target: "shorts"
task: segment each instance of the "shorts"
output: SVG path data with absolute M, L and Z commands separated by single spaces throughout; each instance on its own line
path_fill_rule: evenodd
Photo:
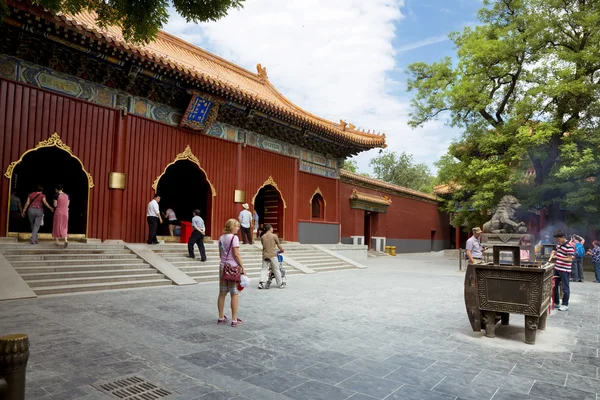
M 230 293 L 230 295 L 237 295 L 239 294 L 238 287 L 238 282 L 220 280 L 219 283 L 219 292 L 222 293 Z M 219 275 L 222 276 L 223 270 L 222 266 L 220 266 L 220 268 Z
M 179 225 L 179 224 L 178 220 L 168 220 L 168 224 L 171 225 Z

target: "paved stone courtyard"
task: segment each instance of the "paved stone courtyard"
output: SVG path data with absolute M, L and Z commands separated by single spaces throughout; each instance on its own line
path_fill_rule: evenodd
M 598 347 L 600 315 L 600 285 L 589 282 L 572 284 L 571 312 L 552 312 L 546 331 L 539 332 L 535 347 L 524 344 L 523 317 L 513 316 L 509 327 L 498 327 L 495 340 L 471 331 L 464 308 L 462 273 L 457 272 L 456 262 L 437 255 L 425 254 L 369 259 L 367 269 L 290 277 L 286 290 L 246 288 L 240 297 L 240 316 L 247 324 L 240 328 L 216 325 L 216 284 L 54 297 L 0 303 L 0 335 L 19 332 L 30 334 L 31 354 L 28 369 L 27 399 L 110 399 L 91 385 L 134 374 L 177 393 L 176 399 L 321 399 L 325 400 L 406 399 L 596 399 L 600 391 Z

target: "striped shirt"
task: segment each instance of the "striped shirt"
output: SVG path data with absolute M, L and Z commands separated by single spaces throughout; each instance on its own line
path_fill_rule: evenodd
M 558 244 L 556 247 L 556 253 L 555 257 L 556 259 L 555 266 L 555 270 L 565 272 L 571 272 L 571 261 L 566 261 L 567 257 L 572 256 L 570 257 L 575 257 L 575 249 L 568 241 L 563 244 Z

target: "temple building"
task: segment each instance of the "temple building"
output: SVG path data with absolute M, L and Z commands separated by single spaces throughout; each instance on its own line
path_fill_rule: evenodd
M 352 236 L 363 236 L 370 246 L 373 237 L 406 238 L 394 233 L 394 226 L 409 217 L 412 228 L 407 238 L 428 242 L 419 244 L 424 250 L 439 249 L 449 236 L 442 232 L 436 198 L 373 180 L 366 180 L 340 169 L 341 161 L 364 150 L 386 147 L 385 135 L 366 132 L 344 121 L 332 122 L 305 111 L 284 97 L 269 81 L 266 68 L 259 64 L 255 74 L 161 30 L 154 41 L 145 45 L 126 44 L 118 28 L 100 29 L 91 14 L 56 15 L 18 1 L 9 0 L 10 15 L 0 27 L 0 161 L 3 174 L 0 184 L 0 203 L 6 205 L 7 212 L 0 213 L 0 236 L 27 238 L 31 229 L 25 220 L 10 219 L 8 209 L 13 191 L 24 205 L 27 195 L 39 184 L 50 197 L 56 184 L 61 183 L 70 197 L 69 235 L 75 239 L 123 240 L 127 242 L 146 242 L 146 206 L 156 192 L 161 195 L 160 210 L 173 209 L 181 221 L 191 220 L 193 209 L 200 209 L 210 238 L 218 238 L 226 220 L 238 215 L 244 202 L 259 214 L 261 223 L 271 223 L 279 236 L 288 241 L 333 243 L 353 241 Z M 47 216 L 40 233 L 50 235 L 53 220 Z

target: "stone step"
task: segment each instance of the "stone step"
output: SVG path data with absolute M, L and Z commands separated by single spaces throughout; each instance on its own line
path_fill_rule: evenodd
M 348 264 L 344 265 L 330 266 L 319 267 L 315 267 L 311 268 L 314 269 L 317 273 L 324 272 L 328 272 L 332 271 L 343 270 L 358 269 L 358 268 L 352 265 Z
M 323 261 L 328 261 L 335 260 L 339 261 L 339 258 L 332 256 L 326 255 L 322 256 L 318 255 L 307 255 L 299 256 L 295 257 L 291 255 L 288 256 L 296 261 L 301 262 Z M 285 253 L 284 255 L 284 260 L 285 258 Z
M 218 273 L 219 269 L 218 268 L 194 267 L 185 267 L 183 268 L 178 268 L 183 272 L 184 272 L 189 275 L 194 274 L 211 274 Z M 256 271 L 260 272 L 262 270 L 262 266 L 245 266 L 245 269 L 247 272 Z
M 199 263 L 201 262 L 198 254 L 195 259 L 191 259 L 186 257 L 161 257 L 165 260 L 171 263 L 193 262 Z M 243 262 L 262 262 L 262 257 L 251 256 L 253 257 L 241 255 Z M 220 259 L 218 257 L 207 255 L 207 262 L 213 262 L 218 264 Z
M 67 250 L 78 249 L 85 250 L 83 249 L 94 250 L 119 250 L 126 249 L 125 244 L 105 244 L 101 243 L 93 244 L 89 244 L 70 242 L 67 249 L 55 246 L 53 242 L 50 242 L 37 245 L 32 245 L 28 243 L 20 243 L 0 244 L 0 252 L 7 250 L 38 250 L 42 251 L 51 250 Z
M 20 273 L 20 276 L 25 280 L 62 279 L 93 277 L 111 276 L 122 275 L 156 275 L 159 271 L 148 267 L 149 268 L 131 269 L 104 269 L 106 270 L 97 269 L 86 271 L 75 271 L 31 273 Z
M 137 258 L 129 258 L 125 259 L 87 259 L 65 260 L 42 260 L 32 261 L 28 260 L 18 261 L 9 261 L 15 269 L 24 266 L 56 266 L 79 265 L 110 265 L 133 264 L 138 264 L 142 261 Z
M 74 278 L 63 279 L 65 278 L 53 279 L 27 280 L 27 284 L 35 291 L 35 288 L 40 287 L 62 286 L 69 285 L 83 285 L 101 283 L 109 283 L 126 282 L 148 280 L 152 281 L 157 279 L 165 279 L 164 275 L 156 273 L 152 274 L 117 275 Z
M 107 264 L 72 265 L 60 265 L 51 266 L 47 265 L 37 266 L 30 266 L 26 264 L 22 266 L 17 267 L 13 265 L 19 274 L 32 273 L 70 272 L 82 272 L 102 270 L 123 270 L 138 269 L 143 270 L 149 268 L 149 264 L 137 261 L 137 263 Z
M 120 254 L 108 253 L 92 254 L 88 253 L 76 254 L 35 254 L 31 255 L 29 254 L 21 255 L 6 255 L 6 259 L 12 262 L 39 260 L 58 261 L 91 259 L 132 259 L 138 259 L 137 255 L 131 252 Z
M 354 267 L 353 265 L 345 263 L 344 261 L 337 259 L 339 260 L 325 261 L 303 262 L 301 263 L 307 267 L 312 268 L 317 268 L 322 266 L 339 265 L 350 265 Z
M 167 286 L 172 284 L 171 280 L 164 278 L 157 278 L 153 280 L 126 281 L 73 285 L 50 286 L 46 287 L 35 287 L 34 292 L 39 296 L 58 294 L 75 293 L 96 291 L 115 290 L 121 290 L 135 288 L 158 286 Z
M 171 264 L 181 269 L 186 268 L 191 268 L 195 267 L 204 268 L 219 268 L 219 261 L 210 260 L 205 262 L 190 261 L 182 262 L 171 262 Z M 244 267 L 253 266 L 262 266 L 262 262 L 248 262 L 244 260 Z
M 35 255 L 54 255 L 56 254 L 63 255 L 98 254 L 131 254 L 130 250 L 125 248 L 111 249 L 91 249 L 69 248 L 66 249 L 62 248 L 51 248 L 43 249 L 36 247 L 29 247 L 31 248 L 19 249 L 0 249 L 0 253 L 6 256 L 11 256 L 26 255 L 30 256 Z

